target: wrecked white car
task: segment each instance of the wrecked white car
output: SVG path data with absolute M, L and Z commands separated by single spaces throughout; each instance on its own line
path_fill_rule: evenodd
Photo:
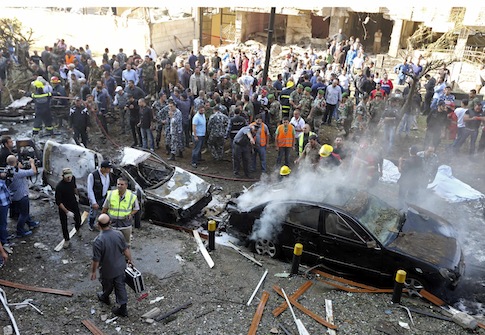
M 148 151 L 125 147 L 117 157 L 112 157 L 114 165 L 113 172 L 116 176 L 125 176 L 129 182 L 129 188 L 137 194 L 142 211 L 142 217 L 160 221 L 170 221 L 190 218 L 200 212 L 212 199 L 212 186 L 201 178 L 178 167 L 172 166 L 164 162 L 162 158 L 155 154 Z M 66 167 L 71 168 L 75 177 L 80 194 L 81 202 L 87 204 L 87 178 L 90 173 L 97 169 L 103 160 L 103 156 L 99 153 L 74 144 L 61 144 L 49 139 L 44 146 L 43 161 L 44 170 L 43 175 L 44 182 L 54 188 L 61 179 L 62 169 Z

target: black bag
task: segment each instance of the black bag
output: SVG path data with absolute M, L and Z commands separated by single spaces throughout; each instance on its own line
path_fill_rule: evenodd
M 141 272 L 139 271 L 134 267 L 130 265 L 125 269 L 125 283 L 133 289 L 135 293 L 139 294 L 143 292 L 145 290 L 143 278 Z

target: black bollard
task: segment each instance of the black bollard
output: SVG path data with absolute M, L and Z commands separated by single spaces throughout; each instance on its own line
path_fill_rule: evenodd
M 211 219 L 208 223 L 209 241 L 209 249 L 210 251 L 215 250 L 215 237 L 216 225 L 216 221 L 212 220 Z
M 303 245 L 299 243 L 296 243 L 294 247 L 294 252 L 293 256 L 291 272 L 290 274 L 293 275 L 298 274 L 300 261 L 303 249 Z
M 401 301 L 402 291 L 406 277 L 406 272 L 403 270 L 398 270 L 396 274 L 394 288 L 392 298 L 392 303 L 398 303 L 398 305 Z

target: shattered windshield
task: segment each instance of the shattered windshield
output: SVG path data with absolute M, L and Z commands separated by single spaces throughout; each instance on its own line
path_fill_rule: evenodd
M 401 220 L 401 216 L 398 210 L 394 208 L 377 198 L 364 192 L 357 192 L 348 199 L 343 208 L 353 215 L 384 245 L 388 243 L 390 239 L 399 229 L 399 225 Z
M 172 176 L 173 168 L 149 156 L 147 159 L 139 163 L 137 167 L 132 165 L 124 167 L 137 182 L 142 188 L 149 188 L 157 186 L 161 183 L 165 182 Z

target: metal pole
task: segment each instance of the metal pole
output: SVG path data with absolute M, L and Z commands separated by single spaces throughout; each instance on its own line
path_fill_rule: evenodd
M 266 51 L 265 62 L 263 72 L 262 86 L 266 85 L 267 81 L 269 66 L 271 51 L 273 35 L 274 28 L 275 14 L 276 9 L 275 7 L 271 7 L 270 19 L 269 23 L 268 34 Z

